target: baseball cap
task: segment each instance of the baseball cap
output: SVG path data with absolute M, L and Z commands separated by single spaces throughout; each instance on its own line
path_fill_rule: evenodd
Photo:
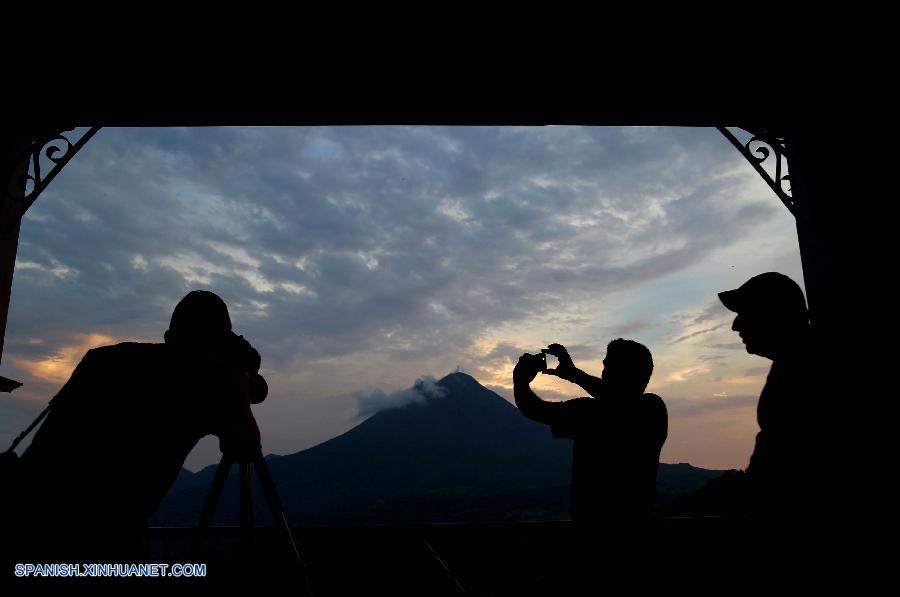
M 753 277 L 736 289 L 717 293 L 721 301 L 729 310 L 736 312 L 755 311 L 783 316 L 793 314 L 808 317 L 807 307 L 803 292 L 797 283 L 787 276 L 777 272 L 767 272 Z

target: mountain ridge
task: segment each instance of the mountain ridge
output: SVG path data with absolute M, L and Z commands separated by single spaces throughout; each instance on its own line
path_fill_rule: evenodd
M 307 449 L 288 455 L 266 455 L 266 460 L 276 484 L 287 517 L 292 523 L 323 524 L 378 522 L 447 522 L 504 520 L 552 520 L 567 519 L 571 465 L 571 441 L 554 438 L 546 426 L 527 419 L 509 402 L 467 374 L 455 371 L 435 383 L 442 393 L 377 412 L 346 432 Z M 195 524 L 217 465 L 212 465 L 190 475 L 184 470 L 151 521 L 156 525 Z M 661 466 L 658 487 L 660 497 L 668 500 L 692 491 L 724 471 L 709 471 L 683 463 Z M 214 523 L 237 523 L 237 467 L 232 468 Z M 258 522 L 270 520 L 261 506 L 264 501 L 254 483 L 253 501 Z

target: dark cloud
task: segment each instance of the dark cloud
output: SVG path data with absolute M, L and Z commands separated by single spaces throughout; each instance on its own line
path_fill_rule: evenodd
M 715 331 L 723 327 L 726 324 L 719 324 L 714 326 L 704 329 L 693 332 L 679 337 L 669 342 L 670 345 L 678 344 L 689 339 Z
M 696 311 L 676 313 L 669 317 L 669 322 L 684 327 L 707 326 L 706 329 L 696 332 L 697 335 L 714 331 L 722 327 L 727 323 L 729 326 L 734 315 L 728 311 L 720 301 L 717 299 L 710 302 L 698 312 Z M 676 339 L 671 342 L 673 345 L 694 336 L 688 335 Z M 716 324 L 711 327 L 710 324 Z
M 727 359 L 723 355 L 717 354 L 703 354 L 696 357 L 698 361 L 713 363 L 719 365 Z
M 729 318 L 733 317 L 733 313 L 726 308 L 717 298 L 716 300 L 712 302 L 698 315 L 694 317 L 692 323 L 697 325 L 709 322 L 719 321 L 723 318 Z
M 477 329 L 521 318 L 547 302 L 622 289 L 690 265 L 770 213 L 768 204 L 732 207 L 721 199 L 735 181 L 702 182 L 701 166 L 725 170 L 736 157 L 708 137 L 674 129 L 659 131 L 593 128 L 348 128 L 104 130 L 40 202 L 40 212 L 26 224 L 19 257 L 44 267 L 16 276 L 18 295 L 47 297 L 10 322 L 14 334 L 28 318 L 30 332 L 46 335 L 73 324 L 109 331 L 130 322 L 148 322 L 135 333 L 158 337 L 176 300 L 193 287 L 209 287 L 234 302 L 251 297 L 267 307 L 249 310 L 254 330 L 283 366 L 297 353 L 333 356 L 393 343 L 414 350 L 434 350 L 435 331 L 444 332 L 440 344 L 467 343 Z M 35 329 L 31 312 L 56 312 Z M 56 263 L 72 272 L 63 277 L 49 273 Z M 65 295 L 67 310 L 51 309 Z M 683 154 L 690 153 L 697 162 L 685 165 Z
M 602 330 L 611 340 L 619 337 L 628 338 L 653 327 L 654 322 L 646 319 L 639 319 L 626 322 L 608 327 Z
M 507 343 L 499 343 L 489 352 L 479 359 L 488 364 L 495 364 L 499 361 L 511 361 L 516 362 L 523 354 L 530 353 L 535 354 L 542 347 L 526 349 Z
M 720 343 L 714 344 L 709 347 L 722 350 L 732 350 L 745 351 L 745 345 L 741 342 L 734 342 L 732 343 Z

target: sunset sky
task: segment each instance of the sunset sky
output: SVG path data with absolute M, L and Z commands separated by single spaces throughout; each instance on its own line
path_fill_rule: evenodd
M 193 288 L 219 293 L 229 306 L 234 327 L 259 349 L 271 395 L 254 409 L 263 433 L 264 451 L 287 455 L 346 431 L 376 410 L 416 398 L 409 389 L 418 377 L 442 377 L 459 368 L 511 401 L 511 372 L 517 357 L 557 341 L 567 346 L 577 366 L 599 376 L 606 344 L 617 336 L 639 340 L 651 349 L 656 365 L 649 389 L 665 399 L 671 423 L 661 460 L 712 468 L 745 468 L 756 432 L 755 405 L 770 362 L 746 353 L 716 295 L 763 271 L 781 271 L 803 285 L 794 219 L 745 160 L 715 129 L 681 128 L 372 126 L 365 127 L 102 129 L 66 167 L 26 215 L 22 224 L 1 373 L 25 385 L 0 400 L 0 440 L 7 446 L 55 394 L 88 348 L 124 341 L 161 342 L 175 303 Z M 584 395 L 576 386 L 541 376 L 532 387 L 552 400 Z M 217 440 L 206 437 L 187 461 L 192 470 L 219 460 Z

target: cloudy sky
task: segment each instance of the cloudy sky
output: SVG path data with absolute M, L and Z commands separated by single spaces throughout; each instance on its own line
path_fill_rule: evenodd
M 1 374 L 26 384 L 0 401 L 0 439 L 6 446 L 58 390 L 88 348 L 123 341 L 160 342 L 175 303 L 191 289 L 210 289 L 226 299 L 235 329 L 260 349 L 270 397 L 254 409 L 264 435 L 264 451 L 285 454 L 307 448 L 349 429 L 370 413 L 434 390 L 427 382 L 410 391 L 417 378 L 439 378 L 459 368 L 511 400 L 511 371 L 518 355 L 557 342 L 567 345 L 578 367 L 599 375 L 606 344 L 616 337 L 634 338 L 650 347 L 657 365 L 649 389 L 665 398 L 671 427 L 662 460 L 713 468 L 745 468 L 757 429 L 754 407 L 770 362 L 745 353 L 715 292 L 736 287 L 755 273 L 776 269 L 803 283 L 792 216 L 734 148 L 713 128 L 505 127 L 376 127 L 102 129 L 61 173 L 26 215 L 22 227 Z M 541 376 L 533 387 L 549 399 L 582 396 L 577 386 Z M 206 438 L 186 463 L 193 469 L 218 461 L 217 440 Z

